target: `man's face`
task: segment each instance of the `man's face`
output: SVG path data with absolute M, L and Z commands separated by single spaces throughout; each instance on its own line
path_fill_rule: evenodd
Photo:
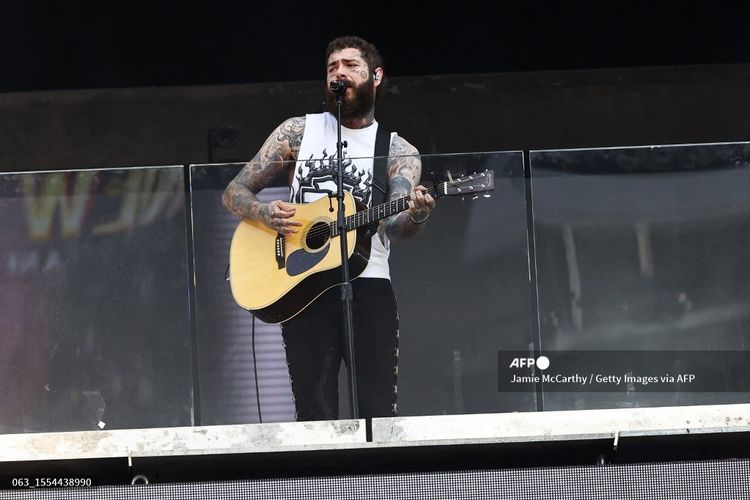
M 374 80 L 373 75 L 367 64 L 362 58 L 358 49 L 352 48 L 347 48 L 339 51 L 332 53 L 327 62 L 327 94 L 326 98 L 328 109 L 331 113 L 336 114 L 336 96 L 330 89 L 330 83 L 335 80 L 345 80 L 351 85 L 346 90 L 343 97 L 341 111 L 342 119 L 363 117 L 374 109 L 376 87 L 379 81 Z

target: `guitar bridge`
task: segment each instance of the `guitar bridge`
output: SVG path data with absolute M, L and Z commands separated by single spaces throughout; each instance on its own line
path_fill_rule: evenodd
M 286 257 L 285 259 L 285 237 L 282 233 L 278 233 L 275 242 L 275 249 L 276 261 L 279 269 L 283 269 L 285 266 Z

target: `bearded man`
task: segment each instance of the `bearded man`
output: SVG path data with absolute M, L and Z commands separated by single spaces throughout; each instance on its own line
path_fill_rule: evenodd
M 345 166 L 342 184 L 364 206 L 373 207 L 374 155 L 379 125 L 374 116 L 376 100 L 382 95 L 386 82 L 382 58 L 375 46 L 359 37 L 345 36 L 330 41 L 326 53 L 326 85 L 328 112 L 287 119 L 272 132 L 258 152 L 228 185 L 223 195 L 224 206 L 240 218 L 258 221 L 282 235 L 296 234 L 302 223 L 295 219 L 295 204 L 306 203 L 336 194 L 338 125 L 336 114 L 336 95 L 330 90 L 331 82 L 338 81 L 346 86 L 341 105 L 342 162 Z M 420 232 L 436 202 L 418 182 L 422 176 L 418 150 L 396 133 L 388 135 L 387 200 L 410 197 L 408 209 L 380 221 L 378 230 L 372 237 L 370 257 L 363 272 L 352 281 L 354 346 L 359 410 L 365 418 L 397 415 L 398 334 L 397 304 L 391 284 L 388 260 L 391 242 L 412 237 Z M 299 313 L 281 324 L 298 421 L 338 419 L 338 373 L 342 360 L 348 363 L 339 287 L 331 287 Z M 289 201 L 260 202 L 255 195 L 280 175 L 289 180 L 290 190 Z

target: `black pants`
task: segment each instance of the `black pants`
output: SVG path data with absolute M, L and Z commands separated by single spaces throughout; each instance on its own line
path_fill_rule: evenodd
M 338 419 L 338 373 L 342 359 L 348 364 L 345 334 L 343 327 L 341 293 L 340 287 L 334 287 L 323 294 L 298 315 L 282 324 L 282 330 L 298 421 Z M 360 417 L 394 416 L 396 412 L 396 391 L 398 344 L 398 320 L 395 296 L 389 279 L 360 278 L 352 281 L 353 293 L 353 313 L 354 347 Z

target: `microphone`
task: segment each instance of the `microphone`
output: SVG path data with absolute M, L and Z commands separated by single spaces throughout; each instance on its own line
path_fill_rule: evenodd
M 336 94 L 342 94 L 346 89 L 352 85 L 348 81 L 344 80 L 332 80 L 329 85 L 331 91 Z

